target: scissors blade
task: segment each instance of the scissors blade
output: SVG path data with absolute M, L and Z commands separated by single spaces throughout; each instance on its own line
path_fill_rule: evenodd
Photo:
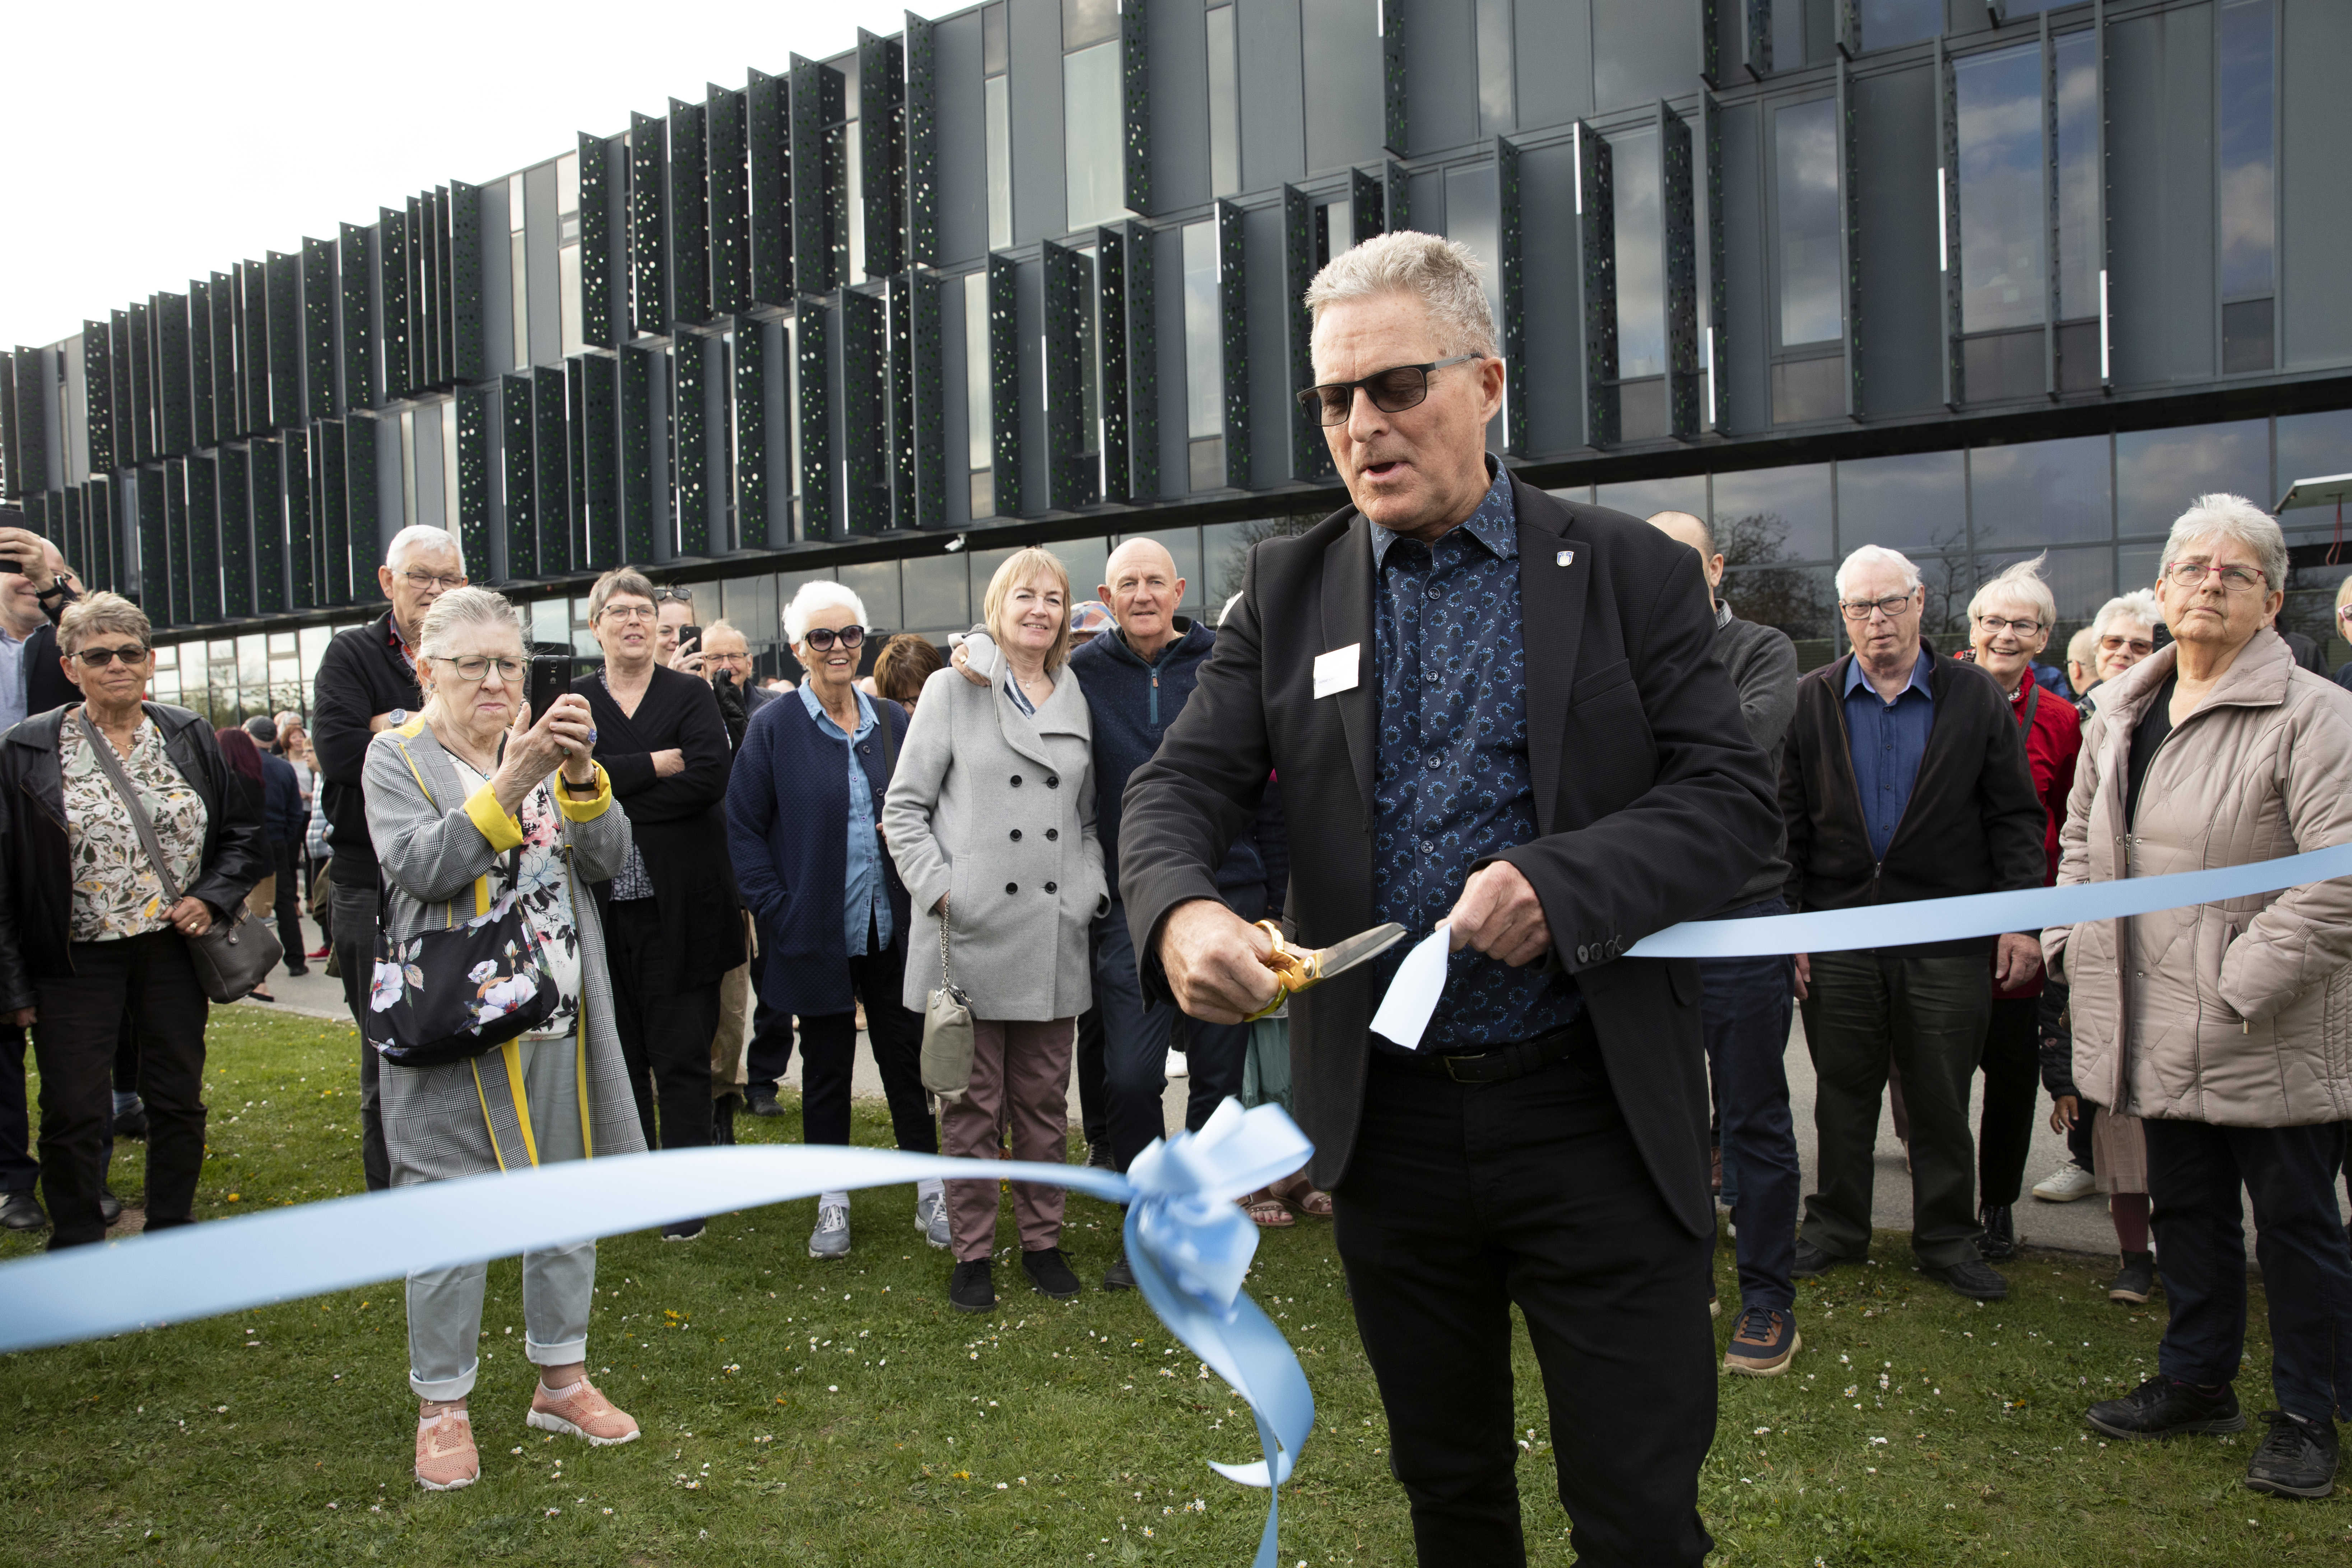
M 1393 921 L 1366 931 L 1321 951 L 1318 978 L 1327 981 L 1385 952 L 1409 935 L 1405 927 Z

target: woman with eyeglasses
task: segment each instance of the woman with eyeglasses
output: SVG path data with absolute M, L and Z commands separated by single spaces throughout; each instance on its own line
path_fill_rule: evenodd
M 205 1151 L 205 1109 L 201 1098 L 208 1004 L 186 943 L 223 920 L 233 920 L 268 864 L 258 808 L 226 764 L 209 722 L 185 709 L 142 700 L 152 669 L 150 621 L 134 604 L 103 591 L 68 606 L 58 626 L 64 673 L 80 690 L 81 701 L 22 721 L 0 739 L 0 1024 L 29 1029 L 40 1075 L 42 1189 L 54 1224 L 51 1250 L 101 1241 L 109 1221 L 105 1175 L 111 1142 L 113 1069 L 126 1010 L 139 1046 L 139 1090 L 149 1119 L 144 1227 L 154 1231 L 190 1224 Z M 163 853 L 163 870 L 150 858 L 135 818 L 97 748 L 105 747 L 128 779 Z
M 2170 1309 L 2154 1377 L 2130 1394 L 2090 1407 L 2090 1425 L 2124 1439 L 2236 1431 L 2246 1424 L 2231 1385 L 2242 1363 L 2247 1296 L 2242 1191 L 2251 1195 L 2271 1331 L 2274 1409 L 2244 1477 L 2253 1489 L 2305 1498 L 2327 1495 L 2336 1468 L 2336 1419 L 2352 1419 L 2344 1350 L 2352 1330 L 2352 1252 L 2334 1194 L 2352 1114 L 2352 878 L 2044 931 L 2051 970 L 2072 986 L 2074 1074 L 2084 1099 L 2144 1121 L 2152 1222 Z M 2300 667 L 2273 623 L 2284 603 L 2289 555 L 2277 522 L 2243 497 L 2200 495 L 2176 522 L 2164 548 L 2158 594 L 2174 640 L 2116 679 L 2087 726 L 2063 836 L 2060 885 L 2250 865 L 2352 841 L 2352 696 Z
M 363 773 L 367 818 L 387 892 L 383 930 L 392 943 L 519 903 L 541 969 L 554 981 L 559 1002 L 542 1025 L 485 1057 L 422 1068 L 384 1064 L 380 1074 L 383 1129 L 395 1187 L 644 1150 L 617 1035 L 604 925 L 579 882 L 611 875 L 631 850 L 631 826 L 593 752 L 599 736 L 586 701 L 567 692 L 539 715 L 528 711 L 527 662 L 520 622 L 508 600 L 487 589 L 463 586 L 442 595 L 425 615 L 416 650 L 425 700 L 421 712 L 372 742 Z M 425 1490 L 453 1490 L 478 1479 L 480 1466 L 467 1405 L 478 1374 L 486 1264 L 479 1261 L 411 1274 L 405 1295 L 410 1387 L 419 1402 L 414 1475 Z M 585 1361 L 597 1247 L 591 1241 L 526 1252 L 522 1258 L 523 1357 L 540 1371 L 525 1419 L 529 1426 L 605 1445 L 634 1441 L 639 1428 L 588 1381 Z M 373 964 L 372 1005 L 387 1007 L 402 992 L 399 967 Z
M 589 702 L 615 796 L 631 819 L 635 844 L 614 874 L 592 879 L 609 937 L 619 1034 L 647 1144 L 665 1149 L 709 1146 L 716 1135 L 709 1064 L 724 977 L 748 957 L 739 890 L 729 856 L 724 805 L 733 749 L 711 687 L 697 676 L 668 668 L 659 655 L 658 609 L 671 602 L 636 570 L 625 566 L 604 574 L 589 595 L 591 628 L 605 655 L 604 668 L 576 681 L 572 689 Z M 704 1234 L 702 1219 L 666 1226 L 665 1240 L 690 1241 Z
M 733 858 L 745 900 L 757 914 L 761 930 L 760 996 L 774 1013 L 801 1019 L 803 1142 L 841 1146 L 851 1142 L 850 1096 L 859 1003 L 864 1006 L 870 1047 L 890 1110 L 897 1148 L 928 1153 L 939 1151 L 937 1131 L 920 1079 L 921 1019 L 903 1000 L 913 930 L 908 891 L 882 842 L 878 818 L 910 721 L 899 704 L 858 691 L 856 676 L 866 637 L 865 605 L 856 594 L 836 581 L 803 584 L 783 613 L 784 635 L 807 676 L 798 689 L 753 714 L 730 784 L 728 812 Z M 808 1255 L 820 1260 L 845 1257 L 852 1247 L 847 1191 L 821 1194 Z M 942 1183 L 934 1177 L 919 1183 L 914 1225 L 932 1247 L 946 1247 L 949 1234 Z

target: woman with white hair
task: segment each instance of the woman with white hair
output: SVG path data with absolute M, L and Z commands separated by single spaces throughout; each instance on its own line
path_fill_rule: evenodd
M 2083 718 L 2088 720 L 2092 689 L 2116 678 L 2156 650 L 2155 631 L 2163 625 L 2162 610 L 2154 593 L 2140 588 L 2110 599 L 2100 608 L 2088 629 L 2094 640 L 2089 664 L 2090 679 L 2078 693 L 2084 700 L 2077 709 Z
M 798 1016 L 801 1027 L 803 1142 L 845 1146 L 851 1142 L 851 1081 L 860 1002 L 899 1150 L 935 1154 L 939 1141 L 920 1079 L 921 1019 L 902 1002 L 912 924 L 908 892 L 881 841 L 878 816 L 910 719 L 899 703 L 857 690 L 856 673 L 867 631 L 863 600 L 837 581 L 803 584 L 783 613 L 784 634 L 807 677 L 790 700 L 768 702 L 750 721 L 735 762 L 726 801 L 731 858 L 745 901 L 760 921 L 760 1000 L 780 1016 Z M 808 1254 L 822 1260 L 850 1253 L 849 1193 L 822 1193 Z M 919 1183 L 915 1223 L 931 1247 L 946 1247 L 949 1235 L 942 1182 L 929 1177 Z
M 2054 598 L 2040 574 L 2043 556 L 2011 564 L 1979 588 L 1968 607 L 1971 657 L 1999 683 L 2022 731 L 2036 797 L 2043 805 L 2046 881 L 2057 873 L 2059 837 L 2080 747 L 2080 720 L 2073 705 L 2042 688 L 2033 677 L 2032 661 L 2047 645 L 2058 620 Z M 2005 986 L 1997 977 L 1979 1067 L 1985 1079 L 1978 1136 L 1980 1249 L 1990 1261 L 2012 1258 L 2016 1250 L 2013 1207 L 2020 1195 L 2031 1143 L 2040 1068 L 2039 1026 L 2044 977 L 2038 972 Z
M 526 656 L 520 625 L 508 600 L 484 588 L 460 587 L 443 593 L 424 615 L 415 653 L 426 699 L 421 712 L 372 742 L 363 775 L 367 818 L 385 890 L 383 933 L 394 944 L 520 903 L 540 970 L 555 984 L 557 1005 L 543 1023 L 486 1057 L 421 1068 L 384 1064 L 380 1078 L 384 1133 L 394 1186 L 532 1168 L 542 1163 L 644 1151 L 617 1032 L 599 909 L 579 884 L 613 876 L 631 850 L 631 826 L 593 751 L 599 737 L 586 700 L 567 692 L 541 715 L 527 712 Z M 414 1475 L 428 1491 L 470 1486 L 481 1471 L 467 1403 L 477 1378 L 486 1263 L 477 1262 L 411 1274 L 406 1288 L 409 1381 L 419 1404 Z M 523 1357 L 541 1370 L 526 1417 L 529 1426 L 606 1445 L 634 1441 L 639 1428 L 589 1382 L 584 1363 L 597 1249 L 593 1241 L 525 1252 L 522 1260 Z M 403 970 L 379 963 L 368 991 L 372 1009 L 385 1010 L 401 995 Z
M 2244 1477 L 2251 1489 L 2291 1496 L 2323 1497 L 2332 1489 L 2338 1446 L 2332 1420 L 2352 1417 L 2344 1348 L 2352 1335 L 2352 1253 L 2333 1193 L 2352 1115 L 2352 877 L 2125 919 L 2051 928 L 2042 939 L 2052 972 L 2072 985 L 2074 1076 L 2085 1099 L 2144 1121 L 2154 1226 L 2171 1308 L 2155 1376 L 2132 1393 L 2090 1407 L 2090 1425 L 2121 1439 L 2235 1431 L 2246 1425 L 2231 1386 L 2242 1359 L 2247 1287 L 2241 1189 L 2251 1194 L 2268 1303 L 2276 1409 Z M 2300 667 L 2272 623 L 2283 602 L 2288 553 L 2276 522 L 2244 498 L 2201 495 L 2172 527 L 2157 590 L 2175 640 L 2116 679 L 2087 726 L 2063 836 L 2061 885 L 2257 863 L 2352 841 L 2352 697 Z

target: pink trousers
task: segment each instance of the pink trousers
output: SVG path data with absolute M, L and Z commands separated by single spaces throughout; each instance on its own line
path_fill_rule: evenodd
M 974 1063 L 965 1100 L 941 1110 L 942 1152 L 955 1158 L 1003 1159 L 1009 1131 L 1012 1160 L 1065 1163 L 1067 1145 L 1066 1097 L 1075 1033 L 1075 1018 L 1039 1022 L 975 1020 Z M 986 1258 L 993 1252 L 999 1202 L 998 1183 L 952 1179 L 945 1184 L 954 1257 L 958 1263 Z M 1022 1248 L 1029 1252 L 1058 1246 L 1066 1191 L 1058 1185 L 1015 1182 L 1011 1189 Z

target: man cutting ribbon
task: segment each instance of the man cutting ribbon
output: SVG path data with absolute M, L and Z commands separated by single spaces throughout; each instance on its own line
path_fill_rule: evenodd
M 1217 900 L 1216 868 L 1248 825 L 1269 769 L 1282 776 L 1293 850 L 1290 907 L 1301 943 L 1320 947 L 1391 920 L 1418 934 L 1448 921 L 1452 948 L 1433 1022 L 1418 1040 L 1382 1039 L 1367 1026 L 1403 948 L 1298 992 L 1293 1005 L 1295 1111 L 1316 1147 L 1312 1180 L 1337 1195 L 1336 1232 L 1425 1564 L 1523 1562 L 1512 1427 L 1509 1307 L 1526 1314 L 1553 1405 L 1559 1484 L 1581 1563 L 1697 1564 L 1711 1545 L 1696 1510 L 1697 1472 L 1715 1427 L 1714 1349 L 1705 1306 L 1714 1223 L 1706 1185 L 1707 1103 L 1695 965 L 1623 956 L 1641 936 L 1719 909 L 1773 849 L 1774 782 L 1719 664 L 1693 553 L 1639 521 L 1520 486 L 1483 448 L 1506 380 L 1475 261 L 1464 247 L 1405 232 L 1359 246 L 1324 269 L 1308 291 L 1317 385 L 1302 393 L 1354 501 L 1307 534 L 1261 543 L 1189 705 L 1125 795 L 1118 872 L 1147 989 L 1213 1023 L 1254 1015 L 1276 993 L 1273 942 Z

